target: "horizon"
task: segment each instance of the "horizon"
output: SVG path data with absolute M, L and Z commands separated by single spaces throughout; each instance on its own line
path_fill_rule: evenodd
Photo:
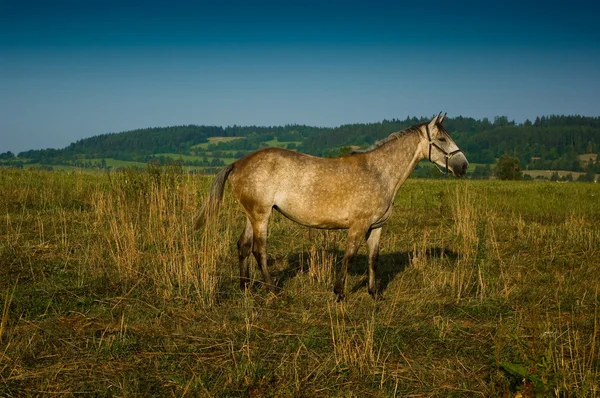
M 275 128 L 289 126 L 303 126 L 315 128 L 324 128 L 335 129 L 354 124 L 373 124 L 382 123 L 386 121 L 405 121 L 412 118 L 421 119 L 428 119 L 435 116 L 412 116 L 410 115 L 402 119 L 394 118 L 371 122 L 351 123 L 346 123 L 334 126 L 317 126 L 305 124 L 273 125 L 229 125 L 225 126 L 213 125 L 202 125 L 196 124 L 178 125 L 160 126 L 144 127 L 117 132 L 108 132 L 82 138 L 78 138 L 63 147 L 51 147 L 34 149 L 30 148 L 17 152 L 8 150 L 0 153 L 0 154 L 10 152 L 16 156 L 20 153 L 35 150 L 41 150 L 54 149 L 58 150 L 67 149 L 70 145 L 83 140 L 104 135 L 117 134 L 122 134 L 130 132 L 142 130 L 163 129 L 174 127 L 190 126 L 205 127 L 217 127 L 226 130 L 233 127 Z M 519 122 L 504 115 L 498 115 L 491 119 L 486 117 L 480 118 L 474 118 L 464 115 L 460 115 L 453 117 L 448 117 L 448 119 L 464 118 L 471 119 L 480 122 L 487 120 L 492 126 L 495 122 L 496 118 L 507 118 L 508 122 L 517 126 L 521 126 L 528 121 L 534 123 L 537 119 L 555 117 L 568 117 L 600 118 L 600 116 L 574 115 L 554 115 L 543 115 L 537 116 L 531 120 L 529 119 Z
M 166 6 L 159 2 L 30 2 L 0 5 L 0 141 L 0 153 L 10 151 L 16 154 L 30 149 L 63 148 L 73 142 L 93 136 L 161 126 L 189 125 L 240 126 L 268 126 L 301 125 L 331 127 L 357 123 L 374 123 L 394 119 L 404 120 L 407 116 L 428 117 L 444 111 L 452 118 L 460 116 L 493 121 L 499 115 L 519 123 L 550 115 L 578 115 L 592 117 L 600 116 L 600 32 L 594 25 L 599 5 L 576 2 L 540 7 L 533 3 L 513 2 L 478 4 L 458 3 L 448 10 L 441 1 L 423 5 L 357 1 L 351 2 L 332 1 L 286 4 L 264 1 L 251 4 L 231 1 L 222 4 L 174 2 Z

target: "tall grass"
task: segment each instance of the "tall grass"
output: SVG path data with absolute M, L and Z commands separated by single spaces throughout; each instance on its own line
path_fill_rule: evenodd
M 370 320 L 349 326 L 346 319 L 348 316 L 344 303 L 336 306 L 334 310 L 329 305 L 328 308 L 331 331 L 331 337 L 336 364 L 344 369 L 349 369 L 360 374 L 369 374 L 378 364 L 374 333 L 375 329 L 375 317 L 373 313 Z
M 312 246 L 309 248 L 307 261 L 308 269 L 308 274 L 311 280 L 312 281 L 328 288 L 333 285 L 336 268 L 336 262 L 337 238 L 336 233 L 326 232 L 321 232 L 321 245 L 317 246 Z
M 95 191 L 92 202 L 95 219 L 94 230 L 100 238 L 105 240 L 105 249 L 97 260 L 98 266 L 108 273 L 115 271 L 127 290 L 141 282 L 148 283 L 158 296 L 167 299 L 174 297 L 187 297 L 198 299 L 207 305 L 215 304 L 219 282 L 218 263 L 228 256 L 232 238 L 227 221 L 210 220 L 199 235 L 193 229 L 192 221 L 199 207 L 199 195 L 201 191 L 197 178 L 174 167 L 165 169 L 155 168 L 147 172 L 132 170 L 111 176 L 109 189 Z
M 89 394 L 87 395 L 262 396 L 597 396 L 600 379 L 599 299 L 600 235 L 600 185 L 572 184 L 408 180 L 400 191 L 392 217 L 381 236 L 380 272 L 383 300 L 374 302 L 366 290 L 367 257 L 364 244 L 348 274 L 346 302 L 335 304 L 331 286 L 345 246 L 345 231 L 309 231 L 274 213 L 271 220 L 268 245 L 269 267 L 281 291 L 275 296 L 255 282 L 247 292 L 239 292 L 236 239 L 244 227 L 244 215 L 228 193 L 218 216 L 193 232 L 193 219 L 207 193 L 211 178 L 187 174 L 182 169 L 151 166 L 147 169 L 97 174 L 0 169 L 0 340 L 0 392 L 1 396 Z M 252 278 L 261 279 L 252 259 Z

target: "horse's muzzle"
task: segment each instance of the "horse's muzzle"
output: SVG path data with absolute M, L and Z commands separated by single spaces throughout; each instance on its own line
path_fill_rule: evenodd
M 461 177 L 465 175 L 468 169 L 469 163 L 463 153 L 459 152 L 453 156 L 448 160 L 448 167 L 456 177 Z

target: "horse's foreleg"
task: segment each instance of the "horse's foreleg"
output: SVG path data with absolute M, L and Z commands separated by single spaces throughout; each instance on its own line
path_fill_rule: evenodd
M 371 230 L 367 234 L 368 262 L 368 290 L 373 298 L 377 298 L 378 289 L 377 280 L 377 270 L 379 250 L 379 244 L 381 233 L 381 228 L 376 228 Z
M 267 261 L 267 253 L 266 249 L 267 239 L 268 216 L 261 220 L 254 221 L 252 225 L 253 231 L 253 247 L 252 251 L 254 256 L 256 259 L 263 276 L 263 279 L 268 289 L 274 290 L 275 286 L 273 284 L 268 270 Z
M 353 258 L 357 252 L 365 231 L 357 228 L 350 228 L 348 232 L 346 251 L 343 258 L 341 267 L 334 286 L 334 292 L 337 296 L 337 302 L 344 300 L 344 291 L 346 278 L 348 267 Z
M 253 230 L 252 225 L 249 219 L 247 219 L 247 223 L 245 228 L 240 237 L 237 243 L 240 272 L 240 288 L 243 290 L 247 288 L 249 281 L 249 270 L 248 259 L 252 251 L 253 243 Z

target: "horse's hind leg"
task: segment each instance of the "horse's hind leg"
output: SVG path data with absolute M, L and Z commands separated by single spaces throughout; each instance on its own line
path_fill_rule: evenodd
M 249 280 L 249 269 L 248 258 L 252 252 L 253 244 L 253 230 L 252 225 L 249 219 L 247 220 L 246 226 L 239 239 L 237 243 L 240 272 L 240 287 L 243 291 L 248 286 Z
M 253 234 L 253 247 L 252 251 L 254 256 L 256 259 L 263 276 L 264 282 L 269 290 L 275 290 L 269 273 L 267 263 L 267 253 L 266 249 L 267 241 L 267 229 L 270 212 L 262 217 L 258 217 L 252 222 Z

